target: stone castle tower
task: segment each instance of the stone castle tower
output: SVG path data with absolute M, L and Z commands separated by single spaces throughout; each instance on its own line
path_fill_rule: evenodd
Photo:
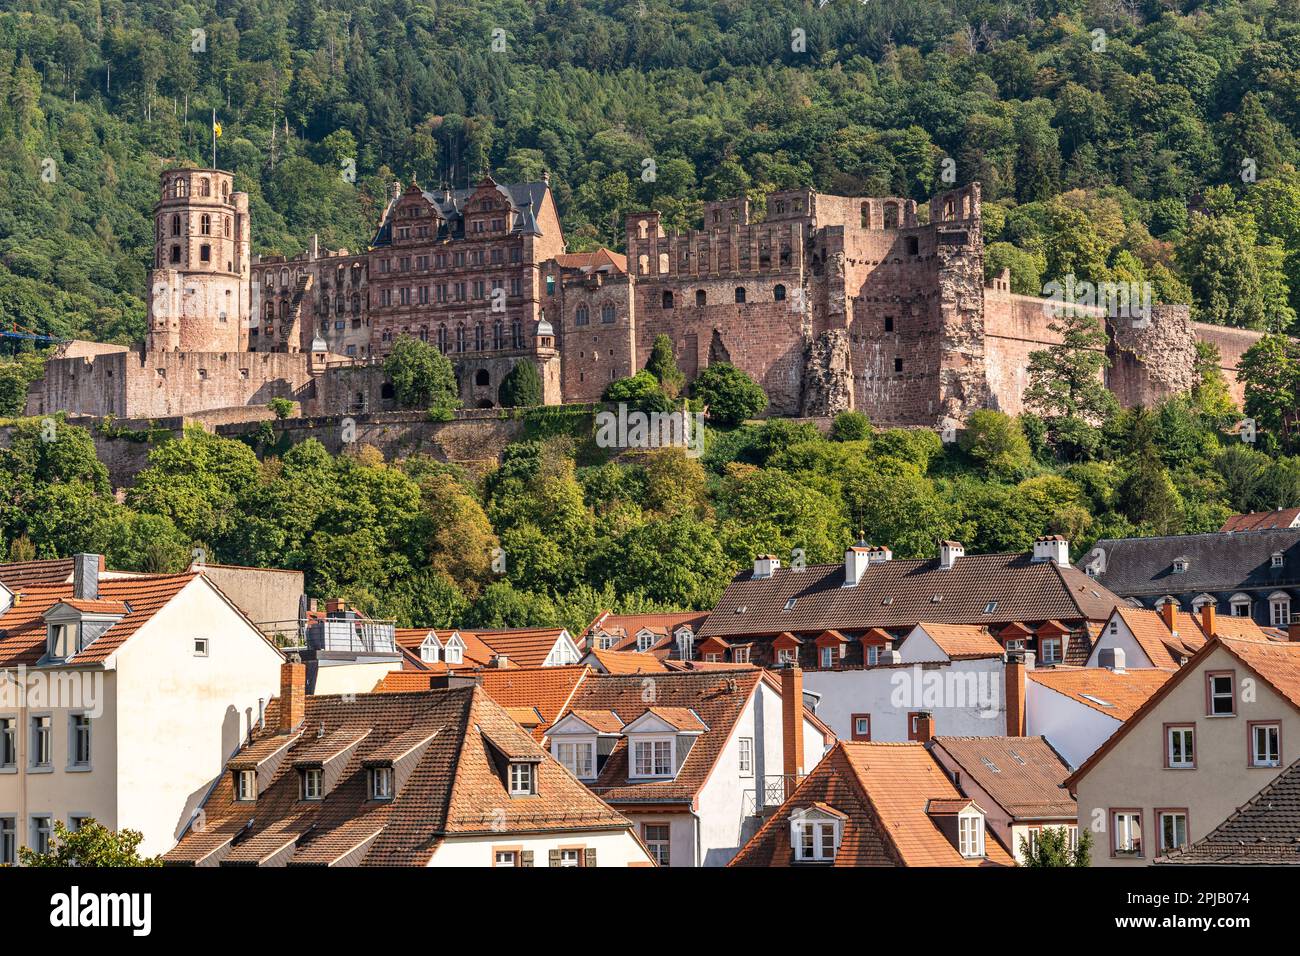
M 250 239 L 248 194 L 234 191 L 231 172 L 207 169 L 173 169 L 163 173 L 161 198 L 154 208 L 155 232 L 155 262 L 151 273 L 146 352 L 178 351 L 199 353 L 234 352 L 246 349 L 250 311 Z

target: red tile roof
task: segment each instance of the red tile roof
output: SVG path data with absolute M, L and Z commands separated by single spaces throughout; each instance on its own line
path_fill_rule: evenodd
M 1221 527 L 1219 532 L 1233 532 L 1287 529 L 1292 528 L 1300 514 L 1300 508 L 1289 508 L 1270 511 L 1231 515 Z
M 431 632 L 437 637 L 440 644 L 444 644 L 454 633 L 458 634 L 465 645 L 464 656 L 465 665 L 450 665 L 451 670 L 458 670 L 463 667 L 479 665 L 485 666 L 491 663 L 494 653 L 475 633 L 456 629 L 447 629 L 440 632 L 431 628 L 396 628 L 395 639 L 400 646 L 418 656 L 420 648 Z M 443 660 L 436 662 L 421 661 L 425 668 L 438 673 L 447 671 L 449 667 Z
M 974 625 L 922 623 L 916 625 L 933 640 L 950 660 L 960 660 L 991 657 L 1001 657 L 1005 649 L 989 632 L 985 627 Z M 900 646 L 900 650 L 906 645 L 909 635 Z
M 633 651 L 603 651 L 594 649 L 589 652 L 606 672 L 612 674 L 657 673 L 666 672 L 669 668 L 655 654 Z
M 516 628 L 512 629 L 480 630 L 469 632 L 496 654 L 505 655 L 510 662 L 525 667 L 542 666 L 549 653 L 560 638 L 564 628 Z M 456 629 L 469 643 L 465 630 Z
M 814 769 L 776 813 L 771 816 L 728 865 L 735 866 L 788 866 L 794 864 L 790 836 L 790 817 L 795 810 L 823 803 L 847 815 L 841 844 L 834 866 L 1012 866 L 1012 857 L 988 829 L 985 840 L 986 858 L 964 859 L 930 811 L 934 809 L 963 808 L 972 802 L 957 788 L 922 743 L 840 742 Z
M 1026 678 L 1121 722 L 1132 716 L 1172 675 L 1172 671 L 1150 668 L 1131 669 L 1119 674 L 1102 667 L 1074 668 L 1036 668 L 1026 672 Z
M 234 801 L 232 772 L 223 773 L 204 803 L 205 827 L 188 833 L 163 859 L 171 864 L 262 863 L 425 866 L 444 838 L 451 836 L 524 834 L 627 829 L 629 822 L 594 796 L 535 744 L 481 688 L 471 687 L 421 693 L 307 697 L 304 727 L 366 734 L 348 755 L 337 784 L 319 801 L 302 801 L 294 761 L 299 750 L 317 745 L 314 733 L 300 736 L 253 804 Z M 538 766 L 537 797 L 512 799 L 493 751 L 529 758 Z M 366 765 L 391 760 L 396 768 L 403 760 L 412 761 L 392 801 L 369 800 Z M 277 736 L 278 699 L 268 708 L 266 729 L 255 732 L 252 747 Z
M 963 776 L 981 788 L 1016 820 L 1076 818 L 1077 803 L 1062 786 L 1071 768 L 1043 737 L 961 737 L 939 736 L 933 739 L 933 745 L 948 755 L 961 769 Z

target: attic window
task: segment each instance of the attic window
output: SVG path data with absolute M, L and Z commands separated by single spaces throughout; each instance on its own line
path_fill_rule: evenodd
M 984 614 L 991 614 L 995 612 L 999 603 L 995 600 L 987 603 L 984 609 Z
M 536 777 L 534 764 L 525 762 L 512 762 L 509 767 L 509 791 L 511 796 L 530 796 L 536 794 Z
M 257 789 L 256 772 L 252 770 L 241 770 L 236 772 L 236 800 L 246 802 L 256 801 Z
M 1174 559 L 1173 566 L 1174 573 L 1183 573 L 1187 571 L 1189 566 L 1189 560 L 1185 557 Z
M 320 801 L 323 797 L 323 770 L 319 768 L 307 768 L 302 771 L 302 800 L 307 801 Z
M 959 851 L 964 858 L 978 858 L 984 856 L 984 821 L 982 816 L 973 812 L 959 817 Z
M 942 603 L 942 595 L 933 595 L 931 599 L 931 603 Z
M 372 767 L 370 773 L 370 799 L 378 801 L 387 801 L 393 799 L 393 769 L 389 766 Z
M 795 606 L 798 597 L 791 597 L 786 603 L 784 609 L 787 611 L 792 610 Z
M 1113 708 L 1115 704 L 1090 694 L 1081 694 L 1082 697 L 1102 707 L 1109 708 Z
M 1028 765 L 1024 758 L 1017 752 L 1011 749 L 1010 754 L 1015 761 L 1019 764 L 1023 766 Z
M 742 614 L 747 613 L 747 606 L 739 606 L 735 608 L 734 613 L 738 614 Z
M 1283 552 L 1279 551 L 1273 553 L 1271 557 L 1271 568 L 1280 568 L 1284 567 L 1284 556 Z
M 893 604 L 893 597 L 885 597 L 881 603 L 886 606 Z

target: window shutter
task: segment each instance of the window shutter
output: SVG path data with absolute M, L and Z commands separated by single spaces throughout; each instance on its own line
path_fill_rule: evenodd
M 523 867 L 534 868 L 534 852 L 530 850 L 525 850 L 520 852 L 520 866 Z
M 551 849 L 549 852 L 549 867 L 560 867 L 560 851 L 557 849 Z
M 597 867 L 597 852 L 595 848 L 586 848 L 584 851 L 584 867 Z

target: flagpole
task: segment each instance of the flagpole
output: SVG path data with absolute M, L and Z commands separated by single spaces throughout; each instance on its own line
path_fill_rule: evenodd
M 212 126 L 211 130 L 212 136 L 212 167 L 215 171 L 216 167 L 216 141 L 217 137 L 216 130 L 215 107 L 212 111 Z

